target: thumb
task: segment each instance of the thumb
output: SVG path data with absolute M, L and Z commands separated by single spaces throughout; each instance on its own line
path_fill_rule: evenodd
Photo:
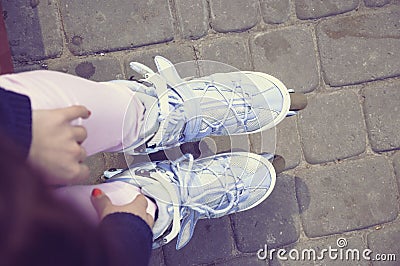
M 94 207 L 100 219 L 105 218 L 103 217 L 107 214 L 106 209 L 111 206 L 112 206 L 111 200 L 109 198 L 102 190 L 96 188 L 92 190 L 91 199 L 92 204 Z

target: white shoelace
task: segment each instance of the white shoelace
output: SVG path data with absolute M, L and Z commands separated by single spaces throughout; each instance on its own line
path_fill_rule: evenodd
M 242 96 L 240 100 L 243 104 L 244 114 L 244 118 L 242 119 L 235 109 L 234 106 L 234 102 L 239 100 L 232 96 L 231 99 L 227 99 L 221 89 L 213 83 L 207 85 L 204 90 L 203 97 L 212 88 L 216 90 L 224 100 L 227 104 L 226 112 L 224 116 L 217 125 L 214 125 L 210 122 L 203 118 L 202 120 L 207 126 L 212 128 L 212 132 L 218 131 L 225 123 L 228 119 L 230 112 L 231 111 L 239 123 L 243 126 L 246 131 L 247 129 L 246 122 L 248 117 L 250 104 L 247 103 L 244 90 L 236 81 L 235 84 L 235 89 L 241 89 Z M 232 93 L 236 93 L 233 89 L 221 84 L 217 85 L 222 85 L 224 89 L 228 89 Z M 221 101 L 216 100 L 217 103 Z
M 244 185 L 242 181 L 235 177 L 228 164 L 223 165 L 224 171 L 223 169 L 224 177 L 210 169 L 206 169 L 213 174 L 220 183 L 220 187 L 216 187 L 215 189 L 208 189 L 196 196 L 190 195 L 191 184 L 196 177 L 192 176 L 194 157 L 190 154 L 186 154 L 171 164 L 173 164 L 173 173 L 178 177 L 181 206 L 181 210 L 185 213 L 190 210 L 198 212 L 199 214 L 208 218 L 227 214 L 233 208 L 238 204 L 241 194 L 244 190 Z M 202 199 L 207 198 L 207 195 L 212 194 L 216 194 L 221 193 L 221 198 L 219 204 L 213 208 L 208 206 L 201 202 Z M 188 160 L 187 168 L 183 171 L 179 163 L 186 160 Z M 226 181 L 233 178 L 228 176 L 229 172 L 234 179 L 233 185 Z M 226 205 L 228 202 L 227 206 L 221 208 L 222 205 Z

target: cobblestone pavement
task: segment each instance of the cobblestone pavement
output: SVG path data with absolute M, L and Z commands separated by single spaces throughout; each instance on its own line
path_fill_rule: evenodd
M 400 227 L 399 204 L 400 166 L 400 51 L 400 0 L 245 0 L 153 0 L 149 1 L 47 0 L 2 0 L 16 71 L 47 68 L 62 71 L 97 81 L 128 78 L 132 74 L 128 68 L 128 62 L 133 60 L 142 62 L 154 68 L 152 57 L 162 54 L 176 63 L 188 60 L 210 59 L 223 62 L 244 70 L 254 70 L 269 73 L 280 79 L 289 87 L 307 94 L 310 105 L 297 116 L 289 118 L 278 126 L 277 151 L 287 159 L 287 170 L 278 176 L 276 188 L 267 200 L 252 210 L 218 219 L 200 221 L 190 244 L 178 252 L 174 249 L 175 242 L 153 252 L 152 265 L 400 265 Z M 281 248 L 294 256 L 294 250 L 314 249 L 319 252 L 330 247 L 344 251 L 348 249 L 373 250 L 371 258 L 380 253 L 397 255 L 397 262 L 360 261 L 347 261 L 343 258 L 331 259 L 326 252 L 324 260 L 309 260 L 299 261 L 278 259 L 277 254 L 271 259 L 259 252 L 266 244 L 270 250 Z M 125 164 L 123 156 L 114 154 L 100 154 L 88 159 L 94 180 L 106 168 Z M 265 151 L 262 143 L 268 141 L 269 134 L 254 134 L 244 140 L 255 153 Z M 347 246 L 340 249 L 338 238 L 345 238 Z M 229 145 L 229 140 L 219 139 L 217 145 Z

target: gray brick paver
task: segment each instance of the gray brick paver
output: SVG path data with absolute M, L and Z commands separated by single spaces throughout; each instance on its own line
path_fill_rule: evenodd
M 304 155 L 307 162 L 314 164 L 352 157 L 360 154 L 365 151 L 366 145 L 366 136 L 362 113 L 362 109 L 359 103 L 358 95 L 350 91 L 342 91 L 338 93 L 322 94 L 317 94 L 308 98 L 308 106 L 299 113 L 299 120 L 298 122 L 300 135 L 303 146 Z
M 97 56 L 84 59 L 74 60 L 67 60 L 59 61 L 55 63 L 51 62 L 48 65 L 49 69 L 58 71 L 63 72 L 84 78 L 96 81 L 105 81 L 117 79 L 123 79 L 124 77 L 119 61 L 117 59 L 108 57 Z
M 254 208 L 244 212 L 235 214 L 231 216 L 234 231 L 235 239 L 239 251 L 247 253 L 252 252 L 256 252 L 266 244 L 271 247 L 276 247 L 290 244 L 296 242 L 299 237 L 298 207 L 296 199 L 294 184 L 294 178 L 287 175 L 282 175 L 277 178 L 277 182 L 274 190 L 270 196 L 261 204 Z
M 326 83 L 332 86 L 337 86 L 355 84 L 400 75 L 400 9 L 394 7 L 384 12 L 331 19 L 319 23 L 317 30 L 318 45 L 321 57 L 322 70 Z
M 151 68 L 152 70 L 157 71 L 156 66 L 154 62 L 154 57 L 158 55 L 162 56 L 166 58 L 175 64 L 188 61 L 193 61 L 195 58 L 195 54 L 193 46 L 189 44 L 169 44 L 159 48 L 149 49 L 142 51 L 133 52 L 125 56 L 124 57 L 124 64 L 126 75 L 128 78 L 133 75 L 137 78 L 143 78 L 137 74 L 137 73 L 130 69 L 129 64 L 132 61 L 138 62 L 143 64 Z M 182 77 L 188 77 L 183 73 L 185 72 L 181 73 L 181 70 L 185 70 L 178 67 L 178 73 L 182 75 Z
M 222 262 L 217 263 L 213 266 L 231 266 L 235 265 L 242 266 L 266 266 L 268 265 L 268 261 L 266 260 L 259 260 L 256 254 L 252 254 L 252 255 L 245 256 Z
M 312 19 L 335 15 L 347 12 L 353 10 L 358 6 L 360 0 L 349 0 L 345 1 L 329 0 L 323 0 L 325 1 L 317 0 L 295 0 L 296 11 L 298 18 L 303 19 Z
M 177 12 L 177 14 L 182 32 L 184 38 L 193 39 L 197 39 L 202 37 L 206 34 L 208 29 L 208 19 L 209 13 L 207 8 L 207 4 L 206 0 L 175 0 Z
M 57 13 L 57 1 L 52 0 L 46 1 L 2 1 L 3 14 L 13 58 L 15 61 L 24 62 L 59 57 L 63 49 L 63 43 L 60 18 Z
M 363 107 L 370 141 L 373 150 L 378 152 L 396 149 L 400 148 L 400 103 L 400 82 L 394 82 L 396 83 L 391 83 L 379 85 L 371 85 L 366 87 L 362 92 L 364 99 Z
M 213 136 L 208 139 L 208 142 L 211 142 L 210 149 L 216 149 L 218 153 L 222 153 L 230 150 L 233 151 L 250 151 L 251 147 L 250 141 L 248 137 L 248 135 L 238 135 L 234 136 Z
M 261 8 L 263 19 L 265 23 L 277 24 L 286 22 L 288 19 L 290 15 L 290 0 L 261 0 Z
M 159 249 L 154 249 L 152 250 L 152 254 L 149 262 L 149 266 L 158 266 L 165 265 L 163 254 L 162 248 L 157 248 Z
M 173 40 L 174 32 L 172 25 L 172 16 L 167 1 L 163 0 L 143 1 L 120 0 L 117 7 L 115 2 L 107 1 L 100 4 L 98 0 L 90 0 L 68 1 L 62 0 L 60 6 L 61 13 L 63 20 L 69 49 L 74 55 L 79 55 L 102 51 L 110 51 L 124 49 Z
M 368 246 L 372 251 L 371 258 L 375 259 L 375 255 L 380 254 L 393 254 L 396 256 L 396 260 L 388 261 L 381 261 L 383 262 L 375 261 L 373 262 L 373 266 L 383 265 L 388 266 L 394 265 L 399 265 L 400 255 L 400 224 L 399 222 L 386 226 L 379 230 L 377 230 L 369 234 L 367 238 L 368 242 Z
M 224 216 L 223 218 L 206 220 L 200 220 L 197 224 L 193 237 L 187 246 L 178 251 L 175 250 L 176 240 L 175 240 L 163 247 L 165 261 L 167 265 L 189 265 L 205 263 L 210 263 L 218 259 L 231 257 L 233 251 L 232 248 L 233 246 L 229 218 Z
M 40 70 L 46 69 L 46 65 L 36 64 L 29 64 L 27 65 L 23 65 L 19 66 L 14 65 L 14 72 L 16 73 L 29 71 Z
M 356 230 L 365 228 L 374 225 L 392 221 L 397 217 L 399 209 L 398 202 L 398 191 L 395 180 L 389 163 L 385 158 L 379 157 L 372 157 L 363 159 L 347 161 L 339 164 L 327 166 L 315 169 L 307 169 L 297 173 L 297 175 L 302 183 L 296 183 L 297 193 L 297 197 L 299 201 L 303 226 L 305 232 L 308 237 L 316 237 Z
M 105 164 L 105 170 L 109 169 L 110 168 L 125 168 L 132 163 L 133 159 L 137 156 L 130 156 L 123 153 L 110 153 L 106 152 L 108 153 L 104 153 L 104 157 L 106 161 Z
M 391 0 L 364 0 L 365 5 L 369 7 L 380 7 L 385 5 L 391 2 L 389 1 Z
M 398 152 L 394 155 L 393 160 L 393 162 L 395 173 L 397 177 L 399 190 L 400 192 L 400 152 Z
M 248 50 L 247 38 L 239 37 L 229 37 L 225 38 L 220 38 L 199 44 L 200 59 L 217 61 L 234 67 L 240 70 L 251 70 L 251 59 Z M 222 71 L 215 67 L 215 72 Z M 236 69 L 231 69 L 234 71 Z
M 99 153 L 94 155 L 90 156 L 85 160 L 85 165 L 86 163 L 89 167 L 90 171 L 90 176 L 89 180 L 82 181 L 81 185 L 82 184 L 94 184 L 98 182 L 99 178 L 103 173 L 106 169 L 104 168 L 105 162 L 105 158 L 103 153 Z
M 285 169 L 290 169 L 295 167 L 299 164 L 302 152 L 301 149 L 298 133 L 296 121 L 297 117 L 293 116 L 284 119 L 277 127 L 276 132 L 271 132 L 271 130 L 266 131 L 255 134 L 249 136 L 251 145 L 252 144 L 253 151 L 257 153 L 266 152 L 278 154 L 284 157 L 286 165 Z M 276 141 L 272 140 L 276 137 Z M 276 144 L 276 150 L 273 150 L 275 147 Z
M 255 70 L 271 74 L 279 79 L 289 88 L 291 88 L 298 92 L 309 92 L 315 89 L 319 83 L 319 76 L 311 30 L 296 26 L 270 32 L 257 34 L 250 42 L 251 51 Z
M 257 0 L 249 0 L 245 1 L 237 0 L 210 0 L 211 18 L 211 27 L 215 30 L 219 32 L 225 32 L 244 31 L 253 27 L 258 23 L 258 10 L 259 4 Z

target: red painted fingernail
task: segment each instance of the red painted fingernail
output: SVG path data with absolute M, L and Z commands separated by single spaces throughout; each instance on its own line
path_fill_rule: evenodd
M 91 114 L 91 111 L 88 110 L 88 116 L 92 115 Z
M 103 192 L 99 189 L 96 188 L 92 190 L 92 196 L 96 197 L 101 195 L 102 193 Z

